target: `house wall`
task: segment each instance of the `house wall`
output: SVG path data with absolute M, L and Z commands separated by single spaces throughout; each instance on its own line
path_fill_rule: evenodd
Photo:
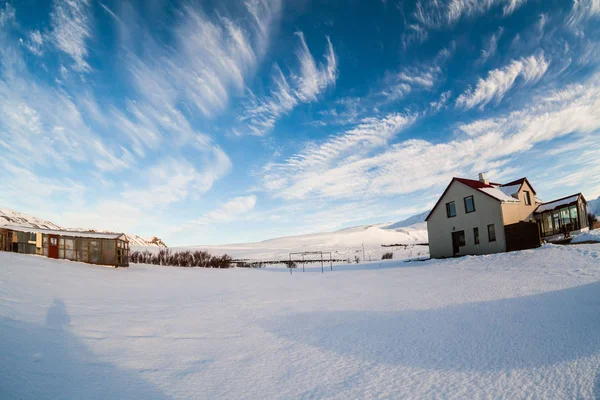
M 523 221 L 535 220 L 533 213 L 537 207 L 535 200 L 535 196 L 529 184 L 525 181 L 519 191 L 518 196 L 520 203 L 502 203 L 503 224 L 507 225 Z M 524 191 L 529 191 L 532 205 L 525 205 L 525 195 Z
M 452 232 L 464 230 L 465 234 L 465 246 L 460 247 L 459 255 L 496 253 L 505 251 L 506 247 L 504 228 L 501 204 L 498 200 L 469 187 L 455 180 L 448 189 L 439 203 L 430 216 L 427 222 L 430 256 L 434 258 L 453 257 Z M 475 206 L 475 211 L 466 215 L 463 198 L 473 195 Z M 457 212 L 456 217 L 448 218 L 446 212 L 446 202 L 455 201 Z M 496 242 L 489 242 L 487 224 L 495 224 Z M 474 244 L 474 227 L 479 228 L 479 244 Z

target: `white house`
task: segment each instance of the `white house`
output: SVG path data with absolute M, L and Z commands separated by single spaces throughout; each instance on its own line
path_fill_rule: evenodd
M 535 212 L 543 203 L 536 198 L 536 192 L 526 178 L 503 184 L 488 182 L 483 174 L 479 174 L 479 180 L 474 180 L 454 177 L 426 219 L 429 238 L 430 256 L 434 258 L 495 253 L 539 246 L 540 236 L 541 214 Z M 558 218 L 553 233 L 557 230 L 588 227 L 585 221 L 586 207 L 574 206 L 569 202 L 568 218 L 564 220 Z M 570 211 L 571 207 L 577 213 L 571 217 Z

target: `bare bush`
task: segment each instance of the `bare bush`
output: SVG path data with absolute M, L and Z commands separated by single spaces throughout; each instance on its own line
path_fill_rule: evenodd
M 393 252 L 387 252 L 382 255 L 382 260 L 391 259 L 393 259 Z
M 216 268 L 231 268 L 232 258 L 227 254 L 220 256 L 214 256 L 204 251 L 187 251 L 173 252 L 169 249 L 162 249 L 154 254 L 147 250 L 141 251 L 132 251 L 130 254 L 130 263 L 142 263 L 166 266 L 189 267 Z

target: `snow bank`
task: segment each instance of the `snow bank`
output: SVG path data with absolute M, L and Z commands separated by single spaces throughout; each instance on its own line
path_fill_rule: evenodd
M 0 254 L 0 398 L 36 399 L 41 398 L 247 399 L 342 398 L 593 398 L 597 395 L 600 363 L 600 245 L 564 246 L 547 245 L 539 249 L 495 255 L 408 263 L 394 262 L 354 265 L 320 273 L 320 268 L 289 274 L 287 270 L 215 270 L 143 266 L 115 269 L 12 253 Z
M 571 243 L 593 242 L 600 242 L 600 230 L 596 229 L 596 230 L 587 231 L 577 235 L 577 236 L 573 237 Z

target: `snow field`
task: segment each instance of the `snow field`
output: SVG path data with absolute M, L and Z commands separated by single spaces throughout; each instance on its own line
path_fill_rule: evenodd
M 392 261 L 334 267 L 333 272 L 310 268 L 304 273 L 280 268 L 215 270 L 134 265 L 129 269 L 113 269 L 10 253 L 0 253 L 0 399 L 73 398 L 209 398 L 213 399 L 316 398 L 596 398 L 600 391 L 600 245 L 564 246 L 547 245 L 539 249 L 494 255 L 408 263 Z

